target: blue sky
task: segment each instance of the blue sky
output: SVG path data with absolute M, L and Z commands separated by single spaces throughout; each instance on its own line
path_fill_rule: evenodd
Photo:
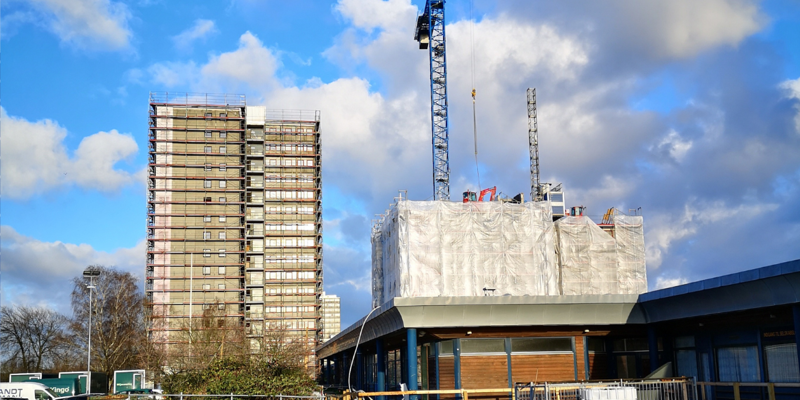
M 365 315 L 369 308 L 370 221 L 386 207 L 401 188 L 417 201 L 432 197 L 427 53 L 418 49 L 412 33 L 421 1 L 395 0 L 173 2 L 153 0 L 10 0 L 2 2 L 2 243 L 3 303 L 42 304 L 69 312 L 69 280 L 89 264 L 114 265 L 142 276 L 144 269 L 146 130 L 149 91 L 236 93 L 247 95 L 248 102 L 273 108 L 318 109 L 322 111 L 325 268 L 325 291 L 341 296 L 344 326 Z M 570 205 L 584 204 L 596 219 L 609 207 L 644 209 L 649 286 L 655 288 L 800 258 L 800 67 L 800 4 L 790 0 L 649 2 L 617 0 L 602 3 L 468 0 L 447 2 L 448 67 L 451 114 L 451 193 L 477 187 L 473 154 L 470 57 L 474 51 L 481 183 L 509 194 L 528 191 L 525 88 L 538 88 L 542 180 L 564 183 Z

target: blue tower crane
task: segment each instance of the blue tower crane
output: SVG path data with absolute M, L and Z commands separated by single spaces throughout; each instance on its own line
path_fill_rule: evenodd
M 450 175 L 448 144 L 448 107 L 445 38 L 445 27 L 444 0 L 427 0 L 423 14 L 418 16 L 414 39 L 419 42 L 419 49 L 429 49 L 430 63 L 431 95 L 432 138 L 433 152 L 433 168 L 434 200 L 450 201 L 449 179 Z

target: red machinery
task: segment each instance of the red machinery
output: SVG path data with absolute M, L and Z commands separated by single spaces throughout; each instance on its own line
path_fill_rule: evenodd
M 490 194 L 490 199 L 487 201 L 494 201 L 496 197 L 496 186 L 494 187 L 485 189 L 481 191 L 479 196 L 476 196 L 476 193 L 472 191 L 463 192 L 463 203 L 472 202 L 478 201 L 483 202 L 486 194 Z

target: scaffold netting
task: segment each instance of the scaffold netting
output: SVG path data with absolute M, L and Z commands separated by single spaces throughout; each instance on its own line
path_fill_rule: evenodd
M 637 294 L 646 291 L 642 217 L 617 215 L 614 220 L 614 237 L 605 232 L 587 217 L 565 217 L 553 223 L 549 203 L 457 202 L 399 200 L 372 229 L 372 280 L 373 306 L 378 306 L 395 297 L 418 297 L 559 295 L 596 294 Z

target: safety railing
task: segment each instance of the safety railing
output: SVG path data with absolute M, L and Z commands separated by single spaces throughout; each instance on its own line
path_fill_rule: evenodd
M 448 398 L 457 397 L 463 400 L 469 400 L 470 397 L 475 398 L 502 398 L 506 399 L 510 396 L 514 396 L 514 389 L 508 388 L 499 388 L 497 389 L 465 389 L 443 390 L 418 390 L 396 391 L 370 392 L 355 392 L 349 393 L 347 392 L 342 396 L 342 400 L 354 400 L 362 398 L 371 399 L 375 400 L 377 396 L 386 396 L 390 398 L 394 398 L 410 396 L 415 396 L 419 397 L 426 396 L 432 400 L 434 395 L 438 395 L 442 398 Z
M 305 396 L 297 395 L 260 395 L 238 394 L 233 393 L 227 394 L 186 394 L 182 393 L 176 394 L 160 394 L 152 393 L 138 394 L 139 393 L 123 396 L 115 395 L 113 399 L 141 400 L 199 400 L 203 399 L 230 400 L 254 399 L 263 400 L 326 400 L 327 396 L 320 393 L 316 393 L 312 395 Z
M 751 382 L 697 382 L 698 390 L 700 396 L 698 400 L 749 400 L 753 399 L 764 400 L 778 400 L 790 398 L 796 399 L 800 399 L 800 383 L 773 383 Z
M 538 384 L 516 385 L 515 390 L 515 396 L 517 400 L 596 400 L 600 399 L 629 400 L 698 400 L 697 386 L 692 378 L 677 378 L 675 379 L 647 380 L 621 380 L 601 382 L 542 383 Z

